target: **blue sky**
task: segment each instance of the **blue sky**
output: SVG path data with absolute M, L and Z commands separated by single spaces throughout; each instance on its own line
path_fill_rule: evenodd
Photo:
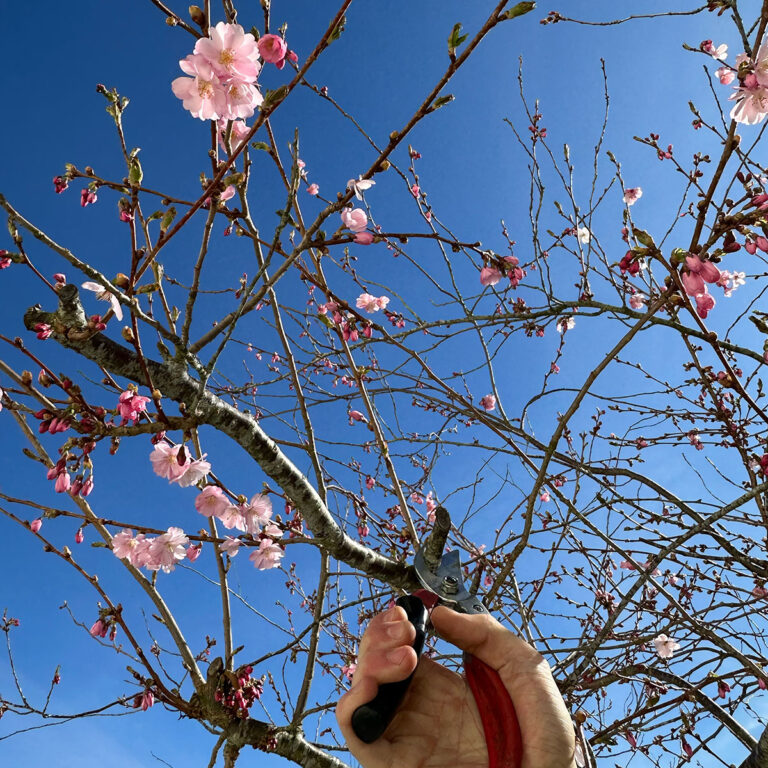
M 677 200 L 668 168 L 632 138 L 656 131 L 684 157 L 707 140 L 692 131 L 688 99 L 706 105 L 712 99 L 700 69 L 705 59 L 685 53 L 680 45 L 712 38 L 740 50 L 729 29 L 712 15 L 606 28 L 538 24 L 548 7 L 496 29 L 447 89 L 457 98 L 417 127 L 409 142 L 423 154 L 418 166 L 422 185 L 439 216 L 463 238 L 482 239 L 485 246 L 503 252 L 499 221 L 504 218 L 521 249 L 529 248 L 527 164 L 504 117 L 528 131 L 517 93 L 518 60 L 522 55 L 527 98 L 537 98 L 554 148 L 568 142 L 576 169 L 576 192 L 587 195 L 594 143 L 598 139 L 604 107 L 600 58 L 605 59 L 612 106 L 605 146 L 621 160 L 627 185 L 643 187 L 644 195 L 633 211 L 647 231 L 664 231 Z M 100 81 L 132 99 L 124 120 L 130 146 L 140 146 L 146 184 L 193 196 L 200 170 L 207 170 L 206 124 L 188 117 L 170 91 L 170 81 L 179 74 L 177 62 L 190 51 L 191 37 L 167 26 L 152 4 L 82 0 L 76 8 L 42 0 L 34 5 L 6 4 L 3 82 L 7 117 L 0 124 L 0 138 L 6 150 L 0 174 L 0 189 L 23 215 L 109 274 L 123 268 L 124 235 L 116 226 L 114 201 L 105 194 L 97 205 L 80 209 L 78 187 L 56 197 L 50 181 L 69 162 L 113 179 L 124 174 L 113 129 L 94 86 Z M 352 4 L 345 33 L 312 70 L 312 81 L 325 86 L 379 143 L 407 120 L 446 65 L 446 37 L 457 20 L 471 33 L 483 19 L 484 4 L 419 0 L 407 4 L 363 0 Z M 0 603 L 23 623 L 14 634 L 16 657 L 28 694 L 40 697 L 57 663 L 63 667 L 54 705 L 61 711 L 89 707 L 113 693 L 129 692 L 123 660 L 89 640 L 60 607 L 66 599 L 78 619 L 89 625 L 95 617 L 95 598 L 73 573 L 40 553 L 38 545 L 1 519 L 0 558 L 6 573 Z M 97 767 L 110 758 L 122 768 L 155 765 L 151 752 L 174 766 L 205 764 L 213 739 L 201 729 L 155 707 L 150 713 L 77 722 L 0 742 L 6 764 L 26 768 L 54 759 L 57 766 Z M 331 198 L 371 163 L 372 151 L 353 129 L 310 93 L 298 90 L 273 120 L 282 151 L 297 125 L 301 132 L 301 155 L 323 195 Z M 146 459 L 146 446 L 125 441 L 117 458 L 100 457 L 93 505 L 99 514 L 131 519 L 149 511 L 153 525 L 200 526 L 191 506 L 193 492 L 172 488 L 147 472 L 135 478 L 129 467 Z M 218 628 L 216 591 L 187 573 L 161 578 L 162 588 L 196 649 Z M 551 333 L 545 343 L 514 346 L 498 364 L 511 412 L 535 390 L 555 351 Z M 36 464 L 17 457 L 24 442 L 6 413 L 0 422 L 0 450 L 14 465 L 0 486 L 5 493 L 55 502 Z M 288 22 L 288 42 L 303 59 L 335 10 L 332 3 L 273 2 L 273 27 Z M 15 268 L 0 274 L 0 326 L 5 336 L 25 335 L 20 316 L 28 305 L 47 298 L 25 272 Z M 234 561 L 234 583 L 255 606 L 282 622 L 284 614 L 273 604 L 282 594 L 283 574 L 254 572 L 247 562 Z M 392 174 L 378 180 L 375 199 L 377 218 L 392 228 L 417 226 L 400 181 Z M 101 549 L 80 555 L 141 624 L 139 595 Z M 268 231 L 282 199 L 277 179 L 257 156 L 252 189 L 258 187 L 255 221 Z M 593 337 L 573 334 L 562 362 L 564 385 L 577 386 L 596 358 Z M 246 245 L 230 237 L 212 257 L 212 282 L 218 287 L 231 284 L 241 272 Z M 263 479 L 241 453 L 209 434 L 207 448 L 233 477 L 247 478 L 256 493 Z M 596 215 L 593 230 L 621 257 L 619 192 L 612 190 L 613 204 Z M 282 634 L 243 612 L 237 630 L 240 641 L 266 648 L 282 641 Z M 194 233 L 180 236 L 165 255 L 168 270 L 182 268 L 196 248 Z M 616 4 L 607 0 L 579 0 L 569 12 L 590 19 L 610 18 Z M 472 480 L 477 468 L 459 455 L 444 464 L 457 485 Z M 62 266 L 27 237 L 31 255 L 45 275 Z M 318 564 L 315 552 L 295 555 L 309 587 Z M 535 413 L 542 435 L 555 418 L 557 397 Z M 50 345 L 37 347 L 55 367 L 72 367 L 71 359 Z M 666 337 L 648 333 L 636 354 L 653 356 Z M 260 22 L 257 3 L 244 4 L 239 19 L 246 27 Z M 288 76 L 269 67 L 263 79 L 268 89 L 284 83 Z M 278 761 L 250 752 L 240 760 L 244 767 Z M 53 520 L 59 541 L 69 544 L 74 531 Z M 665 11 L 670 4 L 653 0 L 644 4 L 644 12 Z M 195 331 L 200 334 L 215 315 L 201 312 Z M 363 256 L 396 270 L 373 248 Z M 621 374 L 609 374 L 605 388 L 622 387 Z M 20 725 L 6 717 L 0 724 L 0 736 Z M 0 666 L 0 691 L 9 691 L 4 661 Z M 418 289 L 403 289 L 403 299 L 419 302 Z M 241 340 L 258 339 L 258 328 L 247 326 Z M 319 201 L 302 202 L 307 215 L 319 209 Z M 424 306 L 424 316 L 439 316 L 439 306 Z M 494 500 L 489 512 L 498 515 L 504 505 Z M 676 481 L 673 466 L 660 478 Z M 735 311 L 723 301 L 723 318 Z

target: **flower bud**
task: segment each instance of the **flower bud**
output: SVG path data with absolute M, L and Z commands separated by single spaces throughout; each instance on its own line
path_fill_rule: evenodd
M 207 20 L 205 14 L 199 6 L 195 5 L 190 5 L 188 9 L 190 17 L 194 23 L 204 29 L 207 24 Z

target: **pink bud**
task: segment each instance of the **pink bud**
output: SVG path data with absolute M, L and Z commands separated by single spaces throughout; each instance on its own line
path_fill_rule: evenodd
M 84 540 L 84 533 L 82 528 L 79 528 L 76 533 L 75 536 L 75 541 L 77 544 L 81 544 Z
M 64 472 L 56 478 L 55 487 L 55 491 L 58 493 L 62 493 L 68 491 L 70 487 L 70 475 L 66 472 Z
M 83 482 L 82 488 L 80 492 L 81 497 L 85 498 L 90 494 L 93 489 L 94 484 L 92 478 L 89 478 Z
M 271 34 L 266 34 L 259 39 L 257 44 L 259 52 L 264 61 L 277 64 L 285 58 L 287 51 L 287 46 L 284 40 L 277 35 Z
M 90 629 L 90 634 L 94 637 L 101 636 L 105 628 L 101 619 L 97 619 L 94 623 Z
M 39 532 L 42 526 L 42 519 L 38 518 L 30 522 L 30 529 L 35 533 Z
M 355 234 L 354 241 L 359 244 L 369 245 L 373 242 L 374 238 L 373 234 L 367 231 L 362 231 Z

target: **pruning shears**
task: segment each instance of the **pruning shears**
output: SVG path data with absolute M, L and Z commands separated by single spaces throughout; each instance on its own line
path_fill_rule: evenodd
M 413 564 L 416 575 L 423 589 L 397 599 L 396 604 L 404 608 L 409 620 L 416 628 L 416 639 L 412 646 L 420 658 L 427 631 L 430 610 L 436 605 L 444 605 L 460 613 L 471 614 L 488 614 L 488 610 L 477 596 L 470 594 L 463 582 L 459 551 L 454 550 L 446 553 L 441 552 L 451 524 L 448 514 L 443 507 L 437 509 L 436 527 L 430 541 L 417 551 Z M 496 671 L 469 653 L 464 653 L 464 669 L 466 680 L 472 692 L 481 717 L 488 750 L 489 768 L 520 768 L 522 757 L 522 743 L 518 719 L 508 692 Z M 356 736 L 366 743 L 373 743 L 384 733 L 406 693 L 415 672 L 401 682 L 381 684 L 376 697 L 370 702 L 357 708 L 352 717 L 352 726 Z M 436 553 L 435 541 L 440 542 Z

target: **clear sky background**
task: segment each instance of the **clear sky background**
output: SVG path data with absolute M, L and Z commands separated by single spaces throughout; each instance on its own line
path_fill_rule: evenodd
M 527 219 L 528 173 L 505 116 L 527 131 L 517 87 L 518 59 L 523 58 L 526 95 L 537 98 L 554 147 L 568 142 L 577 171 L 575 187 L 585 193 L 604 108 L 600 58 L 605 59 L 612 109 L 605 144 L 621 161 L 627 183 L 645 190 L 634 211 L 645 230 L 664 231 L 678 197 L 669 169 L 631 138 L 657 132 L 686 159 L 706 141 L 692 130 L 688 100 L 711 106 L 712 98 L 701 69 L 704 59 L 681 50 L 706 38 L 728 43 L 733 56 L 741 50 L 728 25 L 711 14 L 605 28 L 538 24 L 549 8 L 544 6 L 520 20 L 502 25 L 488 38 L 448 88 L 457 100 L 421 123 L 409 141 L 423 156 L 419 168 L 422 184 L 439 216 L 461 237 L 503 251 L 499 222 L 503 217 L 523 249 L 531 242 Z M 185 32 L 168 27 L 149 1 L 80 0 L 77 4 L 38 0 L 22 3 L 0 0 L 5 31 L 3 48 L 0 189 L 23 215 L 109 274 L 124 268 L 124 242 L 111 195 L 85 210 L 79 207 L 79 186 L 55 196 L 50 179 L 69 162 L 112 179 L 124 175 L 114 131 L 95 86 L 102 82 L 132 99 L 124 120 L 130 146 L 140 146 L 146 184 L 193 195 L 206 162 L 208 125 L 190 118 L 169 88 L 193 42 Z M 311 81 L 325 86 L 380 144 L 410 116 L 447 65 L 446 40 L 453 24 L 460 21 L 471 35 L 491 3 L 420 0 L 357 0 L 348 15 L 347 30 L 312 70 Z M 22 621 L 14 636 L 16 662 L 27 694 L 38 701 L 58 663 L 63 677 L 53 699 L 56 712 L 90 707 L 130 690 L 121 658 L 93 643 L 60 607 L 66 600 L 77 619 L 89 625 L 96 617 L 95 599 L 74 573 L 40 552 L 37 544 L 0 517 L 0 605 Z M 48 764 L 61 768 L 99 768 L 107 761 L 122 768 L 162 765 L 152 755 L 174 767 L 206 765 L 213 741 L 197 724 L 181 721 L 158 706 L 148 713 L 82 720 L 0 741 L 0 764 L 21 768 Z M 322 102 L 307 91 L 297 90 L 273 118 L 281 149 L 300 126 L 301 156 L 322 194 L 330 198 L 372 162 L 372 150 Z M 193 492 L 171 488 L 148 472 L 131 473 L 131 462 L 146 462 L 146 448 L 127 441 L 111 465 L 101 457 L 92 503 L 99 514 L 131 518 L 152 507 L 158 526 L 181 524 L 194 531 L 200 524 L 191 507 Z M 57 503 L 37 464 L 18 457 L 24 442 L 8 415 L 0 414 L 0 452 L 5 470 L 0 486 L 8 494 Z M 216 591 L 194 581 L 160 576 L 162 588 L 183 626 L 194 627 L 193 648 L 201 649 L 205 633 L 218 631 L 200 618 L 217 615 Z M 288 22 L 288 43 L 304 59 L 336 9 L 331 2 L 274 0 L 273 27 Z M 20 268 L 0 272 L 0 331 L 36 343 L 23 328 L 22 312 L 35 301 L 51 301 Z M 285 579 L 281 572 L 256 573 L 246 561 L 234 563 L 236 585 L 255 606 L 271 615 Z M 552 339 L 500 364 L 500 370 L 516 377 L 515 387 L 540 380 L 557 340 Z M 669 9 L 669 2 L 618 3 L 607 0 L 577 0 L 560 9 L 580 18 L 602 20 L 629 9 L 650 13 Z M 82 556 L 104 578 L 113 596 L 139 617 L 136 591 L 101 549 Z M 394 229 L 407 222 L 401 186 L 393 176 L 378 184 L 376 216 Z M 281 202 L 278 180 L 257 168 L 253 190 L 257 220 L 268 226 Z M 216 277 L 224 285 L 243 270 L 236 258 L 245 246 L 232 239 L 217 242 Z M 590 337 L 574 335 L 563 370 L 573 385 L 590 365 Z M 619 192 L 614 189 L 615 205 L 592 226 L 621 257 Z M 231 473 L 248 477 L 254 470 L 241 454 L 214 440 Z M 31 255 L 45 275 L 63 267 L 27 238 Z M 167 256 L 176 266 L 194 252 L 194 237 L 182 238 Z M 262 21 L 256 1 L 241 3 L 239 21 L 247 28 Z M 255 646 L 276 642 L 282 634 L 252 637 L 245 617 L 239 640 Z M 267 89 L 287 82 L 290 74 L 268 67 L 262 79 Z M 282 763 L 261 753 L 244 753 L 242 767 Z M 0 691 L 11 692 L 6 661 L 0 661 Z M 0 737 L 25 724 L 7 717 L 0 722 Z M 39 343 L 51 362 L 73 359 Z M 61 542 L 69 542 L 74 532 L 61 525 Z M 308 213 L 321 203 L 303 202 Z M 735 741 L 725 735 L 723 750 Z M 309 553 L 305 567 L 316 568 Z

